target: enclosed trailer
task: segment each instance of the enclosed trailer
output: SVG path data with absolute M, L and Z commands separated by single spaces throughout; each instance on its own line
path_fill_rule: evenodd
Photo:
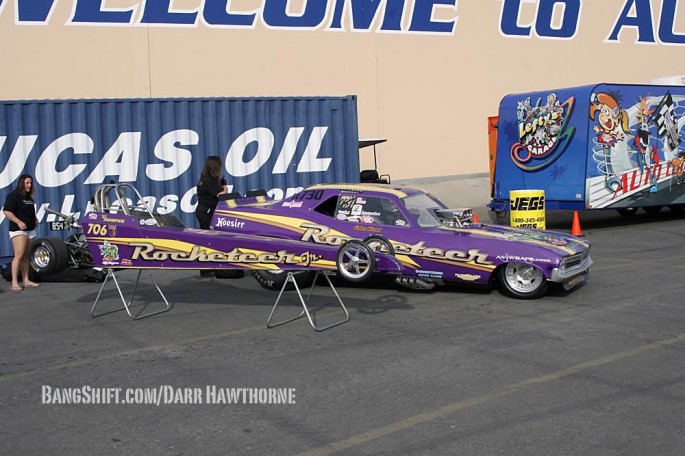
M 685 208 L 685 153 L 681 147 L 683 125 L 685 121 L 685 86 L 644 85 L 600 83 L 600 84 L 508 95 L 502 99 L 499 108 L 496 147 L 492 177 L 492 200 L 489 206 L 497 212 L 509 212 L 509 193 L 514 190 L 544 190 L 546 209 L 551 210 L 598 210 L 615 209 L 624 214 L 634 213 L 639 207 L 653 212 L 667 206 L 675 210 Z
M 325 182 L 359 182 L 358 126 L 356 96 L 337 97 L 282 97 L 175 99 L 137 99 L 6 101 L 0 103 L 0 202 L 13 190 L 19 176 L 24 173 L 33 175 L 36 186 L 37 215 L 41 222 L 54 220 L 54 215 L 46 213 L 46 207 L 67 214 L 85 211 L 93 192 L 99 185 L 113 181 L 134 183 L 158 214 L 175 214 L 188 226 L 197 226 L 193 213 L 196 205 L 195 187 L 206 157 L 210 155 L 220 155 L 224 164 L 224 174 L 231 191 L 243 194 L 252 189 L 265 189 L 270 196 L 278 199 L 292 195 L 304 186 Z M 0 262 L 7 261 L 13 254 L 7 234 L 0 236 Z M 47 225 L 42 222 L 38 229 L 40 236 L 51 235 Z M 9 224 L 0 212 L 0 233 Z

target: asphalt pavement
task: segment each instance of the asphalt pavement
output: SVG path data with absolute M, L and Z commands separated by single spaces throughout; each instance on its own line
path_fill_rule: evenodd
M 664 210 L 661 214 L 623 218 L 612 212 L 581 214 L 583 234 L 593 243 L 590 282 L 569 294 L 556 291 L 534 301 L 518 301 L 484 288 L 446 287 L 433 292 L 410 292 L 381 281 L 360 287 L 337 283 L 337 291 L 350 312 L 350 322 L 316 333 L 304 318 L 269 330 L 265 324 L 278 293 L 263 290 L 253 278 L 231 279 L 201 278 L 196 271 L 153 271 L 153 276 L 174 307 L 170 311 L 137 321 L 120 311 L 93 318 L 89 314 L 101 285 L 97 283 L 43 283 L 40 288 L 11 293 L 8 282 L 0 282 L 0 420 L 3 454 L 100 455 L 266 454 L 521 455 L 683 455 L 685 419 L 685 308 L 682 297 L 685 272 L 685 216 Z M 317 285 L 312 298 L 318 324 L 326 324 L 342 316 L 329 289 Z M 160 309 L 163 303 L 146 274 L 142 275 L 134 311 Z M 122 306 L 121 300 L 109 283 L 97 305 L 102 312 Z M 571 213 L 548 214 L 548 228 L 569 231 Z M 278 318 L 300 313 L 292 291 L 278 308 Z M 128 270 L 117 275 L 126 291 L 134 285 L 135 273 Z

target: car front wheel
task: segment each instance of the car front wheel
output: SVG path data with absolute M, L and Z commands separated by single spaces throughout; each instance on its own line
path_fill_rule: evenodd
M 547 282 L 542 272 L 533 265 L 518 263 L 508 263 L 499 270 L 499 278 L 505 292 L 511 296 L 520 299 L 535 299 L 541 297 L 547 289 Z

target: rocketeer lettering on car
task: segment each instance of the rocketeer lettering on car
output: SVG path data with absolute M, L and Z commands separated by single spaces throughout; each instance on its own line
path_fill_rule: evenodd
M 167 239 L 116 238 L 118 239 L 92 237 L 88 240 L 95 243 L 104 242 L 114 246 L 114 242 L 122 246 L 133 247 L 133 252 L 130 259 L 134 260 L 159 262 L 163 261 L 225 263 L 233 263 L 245 265 L 250 269 L 278 269 L 274 266 L 281 264 L 301 265 L 307 267 L 325 267 L 330 268 L 333 262 L 325 260 L 320 256 L 307 251 L 300 253 L 290 252 L 284 249 L 274 252 L 269 252 L 239 247 L 227 252 L 221 251 L 205 246 Z
M 240 248 L 235 248 L 228 252 L 213 251 L 209 253 L 204 246 L 194 245 L 190 252 L 158 250 L 153 243 L 145 242 L 130 242 L 129 246 L 133 247 L 132 260 L 153 261 L 202 262 L 231 263 L 241 264 L 248 263 L 277 264 L 281 263 L 299 265 L 307 267 L 321 259 L 321 256 L 308 252 L 304 252 L 300 254 L 291 253 L 286 250 L 280 250 L 275 253 L 265 252 L 257 254 L 249 252 L 243 252 Z
M 236 211 L 217 210 L 216 213 L 258 223 L 262 223 L 296 232 L 301 234 L 300 240 L 330 245 L 338 246 L 351 237 L 330 227 L 309 222 L 303 219 L 283 216 L 252 213 L 243 213 Z M 424 241 L 411 245 L 390 241 L 395 249 L 396 258 L 405 266 L 416 269 L 420 267 L 411 257 L 421 257 L 436 261 L 451 263 L 457 262 L 466 267 L 489 270 L 494 268 L 493 263 L 487 259 L 489 254 L 481 252 L 477 249 L 472 249 L 466 252 L 458 250 L 445 250 L 434 247 L 426 247 Z
M 481 252 L 477 249 L 471 249 L 466 252 L 459 250 L 445 250 L 435 247 L 425 247 L 425 241 L 420 241 L 412 245 L 401 243 L 392 243 L 396 254 L 405 254 L 409 256 L 424 257 L 431 259 L 452 261 L 468 263 L 473 263 L 477 265 L 491 266 L 493 263 L 487 259 L 490 255 Z M 342 236 L 329 235 L 330 230 L 327 226 L 310 223 L 302 224 L 302 226 L 307 229 L 301 238 L 302 241 L 312 241 L 316 243 L 320 243 L 332 245 L 340 245 L 350 237 Z

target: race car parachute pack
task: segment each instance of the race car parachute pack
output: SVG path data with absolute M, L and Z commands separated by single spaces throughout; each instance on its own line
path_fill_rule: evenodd
M 602 83 L 601 84 L 508 95 L 502 99 L 499 107 L 496 149 L 491 155 L 492 202 L 488 205 L 495 211 L 508 212 L 510 190 L 544 189 L 547 209 L 577 210 L 596 209 L 625 209 L 666 206 L 679 208 L 685 206 L 685 151 L 681 139 L 685 115 L 685 86 L 643 85 Z

